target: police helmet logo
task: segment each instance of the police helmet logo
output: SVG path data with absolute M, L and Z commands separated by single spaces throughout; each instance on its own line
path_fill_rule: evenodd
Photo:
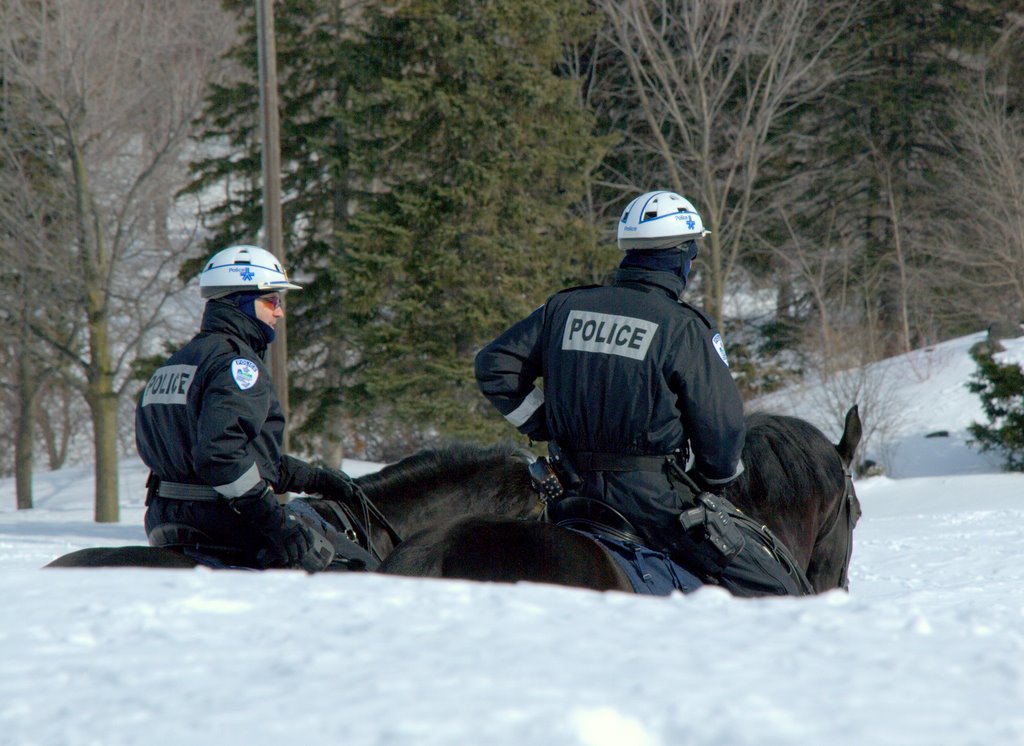
M 245 359 L 236 359 L 232 361 L 231 367 L 232 375 L 236 383 L 241 390 L 246 390 L 254 386 L 258 379 L 259 374 L 259 370 L 255 362 Z
M 720 357 L 728 368 L 729 364 L 725 348 L 720 334 L 716 333 L 712 340 L 712 344 Z
M 252 280 L 255 275 L 253 271 L 249 268 L 245 268 L 240 272 L 242 280 L 247 282 Z

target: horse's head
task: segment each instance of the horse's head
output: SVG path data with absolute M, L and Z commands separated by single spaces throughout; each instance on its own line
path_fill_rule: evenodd
M 849 467 L 861 436 L 861 422 L 854 406 L 847 414 L 843 436 L 838 445 L 833 445 L 822 432 L 805 420 L 780 415 L 757 413 L 748 416 L 743 459 L 746 469 L 726 494 L 741 509 L 766 525 L 786 545 L 816 592 L 846 586 L 846 575 L 852 543 L 852 529 L 860 515 L 860 507 L 849 474 Z
M 855 491 L 851 470 L 855 453 L 862 436 L 862 425 L 856 404 L 846 414 L 843 434 L 835 449 L 843 470 L 844 480 L 843 490 L 832 511 L 831 516 L 821 527 L 815 542 L 806 574 L 813 587 L 818 593 L 834 588 L 848 589 L 848 570 L 852 553 L 853 531 L 862 513 L 861 505 Z

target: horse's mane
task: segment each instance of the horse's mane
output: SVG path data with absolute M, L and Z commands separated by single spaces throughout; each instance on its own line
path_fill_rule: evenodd
M 820 501 L 843 491 L 843 471 L 841 461 L 835 447 L 818 428 L 802 419 L 777 414 L 753 413 L 746 417 L 746 438 L 742 456 L 745 470 L 728 491 L 728 495 L 762 520 L 767 521 L 770 515 L 786 509 L 796 496 L 817 496 Z
M 408 500 L 422 501 L 424 492 L 436 487 L 460 493 L 465 501 L 475 496 L 490 503 L 483 512 L 504 512 L 503 507 L 523 502 L 523 495 L 534 498 L 526 466 L 531 459 L 529 452 L 509 441 L 487 446 L 464 442 L 449 442 L 430 449 L 425 449 L 373 473 L 360 477 L 357 481 L 371 499 L 386 497 L 391 504 Z

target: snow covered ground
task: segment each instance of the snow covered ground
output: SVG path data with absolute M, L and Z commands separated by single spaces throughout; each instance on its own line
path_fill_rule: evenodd
M 689 744 L 1024 744 L 1024 474 L 1000 474 L 995 460 L 970 451 L 964 428 L 981 417 L 978 401 L 962 387 L 974 368 L 966 352 L 979 334 L 883 363 L 902 417 L 884 438 L 890 475 L 856 482 L 865 513 L 856 532 L 849 595 L 837 591 L 816 598 L 740 600 L 712 588 L 684 597 L 650 598 L 532 585 L 505 586 L 360 575 L 136 570 L 39 570 L 62 553 L 88 546 L 144 543 L 141 500 L 144 471 L 136 461 L 124 462 L 121 524 L 92 523 L 91 472 L 72 469 L 36 476 L 36 509 L 16 512 L 12 481 L 0 481 L 0 746 L 343 744 L 347 745 L 520 744 L 647 746 Z M 771 399 L 770 405 L 813 418 L 805 393 Z M 1008 342 L 1007 359 L 1024 360 L 1024 339 Z M 372 465 L 346 464 L 356 474 Z

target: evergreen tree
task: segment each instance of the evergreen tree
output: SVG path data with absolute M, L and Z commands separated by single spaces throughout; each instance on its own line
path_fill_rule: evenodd
M 345 118 L 355 80 L 370 74 L 359 46 L 360 9 L 350 0 L 285 0 L 275 3 L 275 33 L 279 86 L 283 238 L 289 271 L 304 284 L 304 291 L 288 295 L 291 426 L 296 444 L 336 464 L 348 448 L 361 449 L 341 408 L 342 393 L 351 382 L 348 366 L 352 357 L 349 331 L 354 326 L 339 298 L 346 278 L 338 273 L 338 254 L 345 252 L 339 236 L 344 232 L 360 190 L 353 180 L 350 164 L 350 139 Z M 208 254 L 229 244 L 257 242 L 262 225 L 261 146 L 259 139 L 259 108 L 257 34 L 252 2 L 228 0 L 227 5 L 240 15 L 240 42 L 229 55 L 238 63 L 235 79 L 212 87 L 203 116 L 203 140 L 212 154 L 193 163 L 194 180 L 187 191 L 198 193 L 220 189 L 223 197 L 209 209 L 206 220 L 211 232 L 202 255 L 182 270 L 192 277 Z
M 332 439 L 361 456 L 384 459 L 403 454 L 436 435 L 489 437 L 508 430 L 484 405 L 472 377 L 473 355 L 482 344 L 561 286 L 592 275 L 597 251 L 593 233 L 575 211 L 585 180 L 600 158 L 605 143 L 591 135 L 592 120 L 581 105 L 576 82 L 560 73 L 565 45 L 592 32 L 590 18 L 569 0 L 478 2 L 411 1 L 393 5 L 316 0 L 282 0 L 275 9 L 280 94 L 284 233 L 289 268 L 307 289 L 289 296 L 289 355 L 293 431 L 299 446 L 332 460 Z M 207 217 L 213 232 L 207 251 L 256 237 L 261 224 L 255 27 L 249 3 L 230 0 L 242 18 L 242 41 L 233 53 L 242 73 L 236 81 L 213 89 L 204 118 L 206 140 L 231 151 L 197 162 L 192 192 L 229 186 Z
M 972 423 L 968 429 L 983 451 L 993 450 L 1002 454 L 1006 468 L 1011 471 L 1024 471 L 1024 369 L 1015 363 L 1003 364 L 996 361 L 990 351 L 981 351 L 973 355 L 979 369 L 966 385 L 971 392 L 979 395 L 989 424 Z
M 589 274 L 597 256 L 593 232 L 572 210 L 583 194 L 584 180 L 600 159 L 604 143 L 591 135 L 593 120 L 581 105 L 575 82 L 557 75 L 565 43 L 587 32 L 588 18 L 580 14 L 579 5 L 565 0 L 466 2 L 451 0 L 414 0 L 373 16 L 365 47 L 381 77 L 363 81 L 351 131 L 359 133 L 359 170 L 367 182 L 376 178 L 380 193 L 354 219 L 345 254 L 336 254 L 346 278 L 346 304 L 359 315 L 360 388 L 348 394 L 362 413 L 388 411 L 390 427 L 403 426 L 410 437 L 491 435 L 509 430 L 480 397 L 473 376 L 473 356 L 481 345 L 545 300 L 546 295 Z

